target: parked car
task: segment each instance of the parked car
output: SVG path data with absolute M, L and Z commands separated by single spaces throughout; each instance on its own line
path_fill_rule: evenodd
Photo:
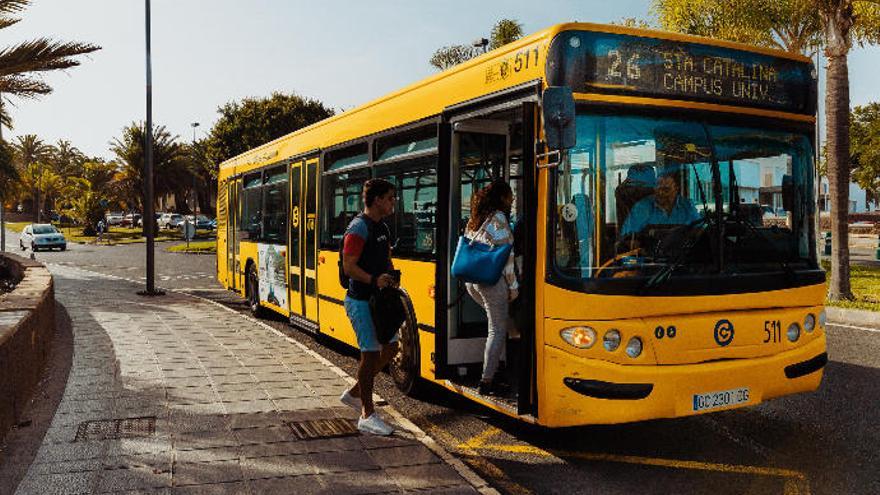
M 141 215 L 137 213 L 129 213 L 124 216 L 121 224 L 122 226 L 133 227 L 137 226 L 141 218 Z
M 196 229 L 205 230 L 213 230 L 212 224 L 212 220 L 206 216 L 201 214 L 194 217 L 193 215 L 187 215 L 186 219 L 192 223 L 194 222 L 196 226 Z
M 158 227 L 158 221 L 160 218 L 162 214 L 160 213 L 155 213 L 154 216 L 155 222 Z M 137 221 L 136 225 L 139 227 L 143 227 L 143 217 L 141 216 Z
M 51 224 L 30 224 L 25 227 L 22 232 L 20 238 L 20 247 L 23 251 L 29 246 L 33 252 L 43 249 L 49 249 L 58 248 L 63 251 L 66 250 L 67 245 L 65 236 Z
M 124 217 L 123 213 L 119 212 L 112 212 L 105 215 L 105 220 L 108 226 L 113 225 L 121 225 L 123 221 Z
M 175 213 L 162 213 L 157 222 L 159 227 L 167 229 L 173 229 L 178 228 L 180 224 L 184 221 L 183 215 Z

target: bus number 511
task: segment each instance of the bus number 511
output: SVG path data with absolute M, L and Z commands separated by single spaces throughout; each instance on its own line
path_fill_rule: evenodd
M 762 341 L 765 343 L 772 342 L 776 343 L 781 341 L 781 322 L 778 320 L 766 320 L 764 324 L 765 339 Z

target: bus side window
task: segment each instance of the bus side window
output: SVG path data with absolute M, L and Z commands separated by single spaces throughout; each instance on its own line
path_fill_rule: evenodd
M 266 172 L 264 180 L 263 193 L 263 202 L 265 210 L 263 216 L 263 236 L 265 241 L 270 243 L 283 244 L 287 242 L 287 230 L 288 188 L 287 169 L 283 167 Z
M 340 173 L 325 174 L 322 181 L 324 193 L 323 210 L 321 215 L 323 222 L 321 245 L 326 248 L 337 249 L 351 220 L 363 209 L 362 198 L 362 186 L 370 177 L 370 171 L 367 167 Z
M 409 160 L 375 168 L 376 175 L 392 182 L 396 186 L 398 201 L 394 218 L 388 222 L 396 243 L 394 250 L 394 256 L 431 256 L 435 255 L 437 188 L 436 155 Z
M 262 207 L 262 172 L 246 175 L 244 180 L 241 205 L 242 209 L 240 229 L 247 235 L 242 238 L 251 241 L 257 241 L 262 240 L 262 224 L 263 220 Z

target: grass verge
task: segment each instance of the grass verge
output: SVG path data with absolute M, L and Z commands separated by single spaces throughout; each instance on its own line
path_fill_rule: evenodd
M 169 252 L 178 253 L 209 254 L 216 253 L 216 240 L 212 240 L 208 241 L 198 241 L 190 242 L 188 248 L 186 243 L 177 244 L 166 249 Z
M 828 305 L 842 308 L 867 310 L 880 312 L 880 267 L 872 267 L 866 266 L 850 265 L 850 278 L 851 288 L 855 297 L 854 300 L 848 301 L 827 302 Z M 830 262 L 823 260 L 822 265 L 826 272 L 830 270 Z

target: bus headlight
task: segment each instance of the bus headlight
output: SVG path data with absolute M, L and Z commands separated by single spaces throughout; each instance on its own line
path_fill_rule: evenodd
M 819 319 L 819 325 L 821 328 L 825 328 L 827 316 L 826 311 L 823 307 L 823 309 L 819 314 L 818 321 Z
M 800 335 L 800 327 L 798 323 L 795 322 L 790 324 L 787 330 L 787 337 L 790 342 L 795 342 L 799 339 Z
M 627 355 L 632 358 L 637 358 L 642 352 L 643 347 L 641 339 L 638 337 L 632 337 L 628 342 L 625 350 Z
M 582 349 L 589 349 L 596 343 L 596 332 L 591 327 L 579 326 L 577 327 L 571 327 L 563 329 L 560 333 L 560 335 L 564 341 L 573 346 Z
M 603 345 L 606 350 L 610 352 L 614 351 L 619 347 L 621 339 L 620 333 L 617 329 L 612 329 L 607 331 L 604 335 L 603 340 Z
M 805 318 L 803 327 L 806 332 L 809 333 L 813 331 L 815 327 L 816 320 L 815 316 L 810 312 Z

